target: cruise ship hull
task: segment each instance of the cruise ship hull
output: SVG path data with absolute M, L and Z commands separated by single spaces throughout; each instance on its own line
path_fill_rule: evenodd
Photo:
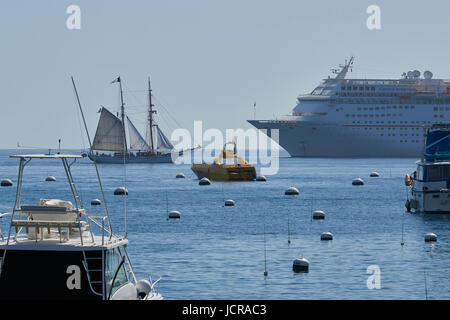
M 423 138 L 416 140 L 404 142 L 399 142 L 398 135 L 394 137 L 379 136 L 372 134 L 373 130 L 369 130 L 368 126 L 360 125 L 330 124 L 306 121 L 262 120 L 248 120 L 249 123 L 259 129 L 266 129 L 270 137 L 270 130 L 279 129 L 279 144 L 293 157 L 414 157 L 418 158 L 423 150 Z

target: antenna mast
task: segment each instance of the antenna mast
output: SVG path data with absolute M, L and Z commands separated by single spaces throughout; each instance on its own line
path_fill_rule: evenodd
M 344 65 L 339 65 L 339 68 L 341 69 L 331 69 L 332 73 L 336 74 L 335 80 L 336 79 L 345 79 L 345 77 L 347 73 L 349 68 L 353 65 L 354 57 L 355 56 L 351 56 L 350 61 L 349 59 L 348 63 L 346 59 Z
M 101 181 L 99 172 L 96 161 L 94 159 L 94 164 L 99 185 L 102 197 L 102 199 L 105 210 L 110 235 L 110 239 L 111 238 L 113 234 L 112 232 L 112 228 L 108 210 L 107 205 L 105 199 L 103 188 Z M 71 75 L 71 79 L 73 86 L 77 102 L 82 118 L 84 126 L 88 140 L 90 150 L 92 150 L 92 145 L 91 140 L 85 119 L 78 93 L 73 77 Z

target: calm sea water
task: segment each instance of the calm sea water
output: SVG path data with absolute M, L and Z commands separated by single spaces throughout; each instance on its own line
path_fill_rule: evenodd
M 187 165 L 176 166 L 171 164 L 135 164 L 127 166 L 129 254 L 137 273 L 144 275 L 148 273 L 159 274 L 163 277 L 159 289 L 166 299 L 425 299 L 427 294 L 429 299 L 450 299 L 450 216 L 409 214 L 405 213 L 406 188 L 404 184 L 404 174 L 414 171 L 416 159 L 315 159 L 281 158 L 279 174 L 267 177 L 267 182 L 214 182 L 209 186 L 200 186 Z M 40 198 L 59 198 L 71 200 L 63 169 L 58 160 L 34 160 L 25 168 L 22 204 L 33 204 Z M 124 232 L 123 197 L 113 195 L 113 189 L 123 184 L 123 167 L 119 165 L 99 165 L 114 230 L 120 233 Z M 73 165 L 72 170 L 85 206 L 92 214 L 102 209 L 90 206 L 90 199 L 100 197 L 93 165 L 86 158 Z M 21 153 L 16 150 L 2 150 L 0 154 L 0 178 L 17 179 L 18 160 L 7 158 L 10 153 Z M 369 290 L 366 285 L 369 265 L 378 265 L 381 271 L 381 290 Z M 14 202 L 15 187 L 0 189 L 0 212 L 11 211 Z M 310 273 L 293 273 L 291 261 L 301 255 L 310 261 Z M 178 221 L 166 221 L 166 204 L 170 210 L 179 210 L 183 217 Z M 317 209 L 325 211 L 327 218 L 323 221 L 311 220 L 311 212 Z M 438 234 L 438 243 L 425 243 L 423 237 L 428 231 Z M 290 185 L 300 189 L 300 195 L 293 197 L 285 196 L 284 192 Z M 264 233 L 266 237 L 268 277 L 264 277 Z M 333 241 L 320 241 L 320 234 L 327 230 L 334 234 Z M 360 187 L 351 186 L 351 181 L 358 176 L 365 180 L 365 185 Z M 233 199 L 236 203 L 235 207 L 223 207 L 223 199 Z M 57 177 L 57 182 L 43 182 L 48 174 Z M 187 179 L 174 179 L 177 172 L 185 172 Z M 380 178 L 368 178 L 371 171 L 380 172 Z M 288 244 L 288 216 L 290 221 L 291 245 Z M 1 227 L 5 230 L 8 221 L 1 221 Z M 405 245 L 401 247 L 402 225 Z

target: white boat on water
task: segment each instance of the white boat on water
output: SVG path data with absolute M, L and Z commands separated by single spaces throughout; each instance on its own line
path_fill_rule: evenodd
M 450 125 L 434 125 L 427 131 L 425 148 L 422 159 L 416 162 L 417 168 L 413 175 L 406 174 L 405 181 L 406 186 L 410 187 L 408 198 L 405 205 L 408 211 L 412 211 L 420 213 L 450 213 Z
M 152 102 L 152 91 L 149 78 L 148 83 L 148 115 L 147 138 L 145 140 L 125 113 L 125 107 L 123 99 L 122 81 L 119 76 L 114 82 L 119 83 L 121 102 L 121 110 L 120 115 L 115 115 L 105 107 L 101 108 L 99 121 L 91 150 L 87 155 L 93 161 L 100 163 L 114 163 L 118 164 L 129 163 L 173 163 L 184 151 L 175 151 L 173 145 L 160 128 L 153 117 L 156 111 Z M 129 147 L 127 141 L 126 127 L 128 127 Z
M 15 203 L 12 212 L 1 214 L 0 218 L 10 218 L 9 227 L 5 234 L 0 228 L 0 300 L 79 299 L 88 300 L 92 299 L 115 300 L 143 300 L 162 299 L 161 295 L 154 289 L 160 278 L 150 276 L 146 279 L 137 279 L 131 264 L 126 248 L 129 242 L 126 237 L 118 235 L 113 232 L 107 208 L 104 215 L 92 215 L 83 207 L 70 168 L 81 155 L 55 154 L 31 154 L 29 155 L 14 155 L 10 157 L 19 159 L 19 171 Z M 29 162 L 36 159 L 51 161 L 58 160 L 62 162 L 68 181 L 68 187 L 73 195 L 72 199 L 36 199 L 35 203 L 25 205 L 22 201 L 22 186 L 24 169 Z

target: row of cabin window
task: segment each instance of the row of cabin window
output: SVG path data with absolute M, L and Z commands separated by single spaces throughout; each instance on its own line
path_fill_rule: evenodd
M 403 98 L 404 94 L 405 93 L 398 92 L 400 93 L 382 93 L 360 92 L 353 92 L 349 93 L 343 92 L 335 92 L 335 95 L 339 97 L 384 97 Z M 448 104 L 450 101 L 449 99 L 439 98 L 441 99 L 434 98 L 434 99 L 418 97 L 414 97 L 414 101 L 419 104 Z M 410 101 L 410 97 L 408 100 Z
M 364 127 L 364 130 L 373 130 L 371 129 L 378 130 L 391 130 L 396 132 L 399 130 L 404 130 L 406 131 L 411 130 L 409 131 L 419 130 L 419 128 L 398 128 L 392 127 L 394 128 L 388 127 Z M 418 132 L 417 134 L 411 133 L 412 136 L 419 136 Z M 402 133 L 399 135 L 403 136 L 407 136 L 406 132 L 405 134 Z M 425 134 L 420 134 L 420 136 L 425 136 Z M 353 128 L 356 129 L 363 129 L 361 128 Z
M 399 116 L 400 117 L 404 115 L 401 113 L 397 114 L 368 114 L 347 114 L 344 116 L 349 117 L 359 117 L 357 118 L 364 117 L 392 117 L 390 116 L 395 117 Z
M 398 100 L 402 99 L 398 97 L 391 99 L 385 99 L 388 95 L 383 95 L 384 98 L 380 99 L 374 98 L 367 98 L 358 99 L 346 97 L 341 99 L 342 95 L 338 93 L 335 94 L 339 97 L 335 100 L 331 100 L 331 102 L 342 104 L 344 103 L 353 104 L 376 104 L 378 103 L 383 104 L 387 104 L 402 103 Z M 406 103 L 415 103 L 421 105 L 426 105 L 424 104 L 431 105 L 441 104 L 450 105 L 450 98 L 444 99 L 427 99 L 415 98 L 413 99 L 406 99 L 409 101 Z M 375 94 L 367 94 L 366 96 L 370 95 L 371 96 L 375 96 Z
M 385 106 L 387 107 L 382 106 L 380 107 L 358 107 L 357 110 L 377 110 L 391 109 L 395 109 L 398 107 L 396 106 Z M 401 109 L 406 109 L 410 108 L 413 109 L 416 107 L 412 105 L 409 107 L 408 105 L 402 106 L 403 105 L 399 105 L 398 108 Z
M 450 165 L 439 165 L 437 166 L 419 166 L 417 174 L 418 174 L 418 180 L 432 181 L 435 180 L 450 179 Z
M 352 121 L 352 123 L 363 123 L 367 124 L 367 123 L 371 124 L 374 123 L 379 124 L 383 124 L 386 122 L 382 121 L 363 121 L 365 122 L 359 121 Z M 431 121 L 419 121 L 413 122 L 415 121 L 410 121 L 411 124 L 415 124 L 414 123 L 418 124 L 422 123 L 423 124 L 427 124 L 425 123 L 431 124 Z M 396 124 L 396 121 L 386 121 L 387 124 Z M 404 124 L 402 123 L 406 124 L 409 122 L 407 121 L 400 121 L 397 123 Z M 434 124 L 439 123 L 444 123 L 441 121 L 435 121 L 433 122 Z
M 343 86 L 342 85 L 341 90 L 349 90 L 347 91 L 354 90 L 354 91 L 358 90 L 358 87 L 356 86 L 346 86 L 348 87 Z M 375 87 L 361 86 L 359 88 L 360 91 L 364 91 L 364 87 L 366 91 L 372 90 L 370 91 L 375 91 Z
M 375 87 L 363 86 L 342 86 L 341 89 L 343 91 L 362 91 L 366 90 L 367 91 L 375 91 L 376 89 Z M 389 87 L 385 88 L 381 87 L 377 89 L 379 90 L 377 91 L 398 91 L 404 94 L 407 94 L 412 92 L 410 91 L 405 91 L 404 89 L 392 87 Z
M 370 96 L 368 97 L 397 97 L 401 95 L 402 94 L 388 93 L 344 93 L 336 92 L 337 97 L 338 96 L 349 97 Z

